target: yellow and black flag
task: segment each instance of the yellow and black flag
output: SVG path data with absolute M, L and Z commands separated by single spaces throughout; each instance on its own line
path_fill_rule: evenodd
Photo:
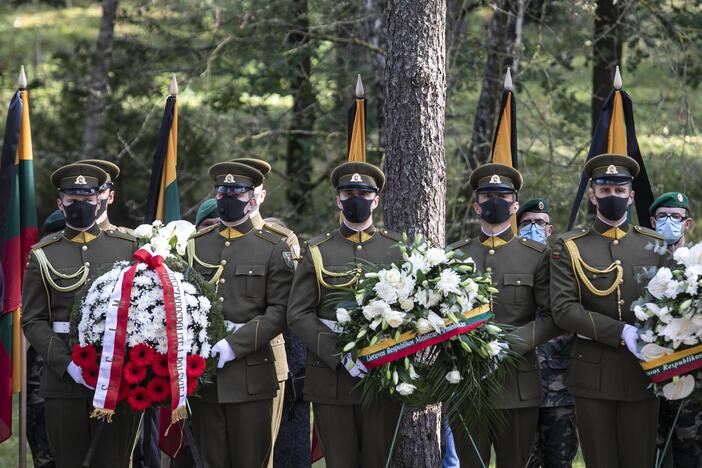
M 366 100 L 364 94 L 364 90 L 360 73 L 357 79 L 354 102 L 349 108 L 347 120 L 347 136 L 348 162 L 366 162 Z
M 153 162 L 146 212 L 144 222 L 149 224 L 156 220 L 160 220 L 165 223 L 180 219 L 179 193 L 176 174 L 177 151 L 178 111 L 177 95 L 178 89 L 175 74 L 170 85 L 170 94 L 167 99 Z
M 654 199 L 647 173 L 637 140 L 634 120 L 632 100 L 626 92 L 622 90 L 622 81 L 620 71 L 617 65 L 613 82 L 613 87 L 603 105 L 593 136 L 587 160 L 600 154 L 613 153 L 627 155 L 635 159 L 640 167 L 640 171 L 633 181 L 633 188 L 635 192 L 635 205 L 639 224 L 646 227 L 651 227 L 648 211 Z M 571 211 L 567 231 L 573 228 L 588 181 L 583 174 Z

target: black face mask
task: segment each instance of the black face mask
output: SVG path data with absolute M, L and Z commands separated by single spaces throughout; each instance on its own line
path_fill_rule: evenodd
M 217 209 L 221 220 L 225 222 L 234 222 L 242 219 L 245 215 L 244 211 L 249 201 L 243 201 L 235 197 L 226 196 L 217 200 Z
M 361 196 L 354 196 L 341 201 L 343 215 L 349 222 L 356 223 L 361 223 L 367 220 L 371 215 L 371 206 L 373 199 L 369 200 Z
M 491 198 L 484 202 L 479 204 L 481 211 L 480 215 L 483 220 L 490 224 L 500 224 L 508 220 L 511 214 L 510 209 L 513 203 L 509 201 L 499 198 Z
M 64 204 L 63 206 L 65 213 L 66 223 L 70 226 L 79 229 L 88 228 L 93 225 L 96 219 L 96 205 L 85 201 L 74 201 L 69 205 Z
M 628 197 L 626 198 L 610 195 L 612 196 L 600 197 L 596 197 L 597 203 L 597 209 L 604 218 L 611 221 L 616 221 L 622 218 L 626 212 L 628 207 Z

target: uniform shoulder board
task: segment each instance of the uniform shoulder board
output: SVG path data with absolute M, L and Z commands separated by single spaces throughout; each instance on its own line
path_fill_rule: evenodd
M 263 227 L 267 230 L 280 235 L 287 238 L 288 237 L 292 234 L 293 234 L 293 231 L 277 224 L 265 222 Z
M 134 236 L 134 232 L 133 229 L 131 229 L 124 227 L 121 226 L 116 228 L 117 231 L 128 234 L 132 236 Z
M 32 249 L 36 249 L 43 248 L 60 240 L 62 236 L 60 232 L 50 234 L 42 238 L 37 243 L 32 246 Z
M 520 243 L 535 250 L 540 253 L 544 252 L 545 251 L 547 247 L 545 244 L 538 242 L 523 237 L 521 238 L 520 239 Z
M 446 249 L 450 251 L 457 250 L 471 243 L 472 239 L 470 238 L 466 238 L 457 241 L 447 246 Z
M 106 235 L 110 237 L 124 239 L 122 240 L 135 241 L 135 237 L 127 232 L 120 230 L 120 228 L 116 228 L 118 229 L 112 229 L 104 231 Z
M 385 237 L 393 240 L 396 242 L 398 242 L 402 241 L 402 236 L 399 234 L 389 230 L 382 228 L 384 229 L 379 229 L 380 234 Z
M 285 239 L 279 234 L 271 231 L 266 228 L 262 229 L 255 230 L 257 236 L 266 240 L 274 244 L 277 244 Z
M 327 241 L 333 237 L 333 233 L 331 232 L 327 232 L 325 233 L 312 238 L 306 243 L 308 247 L 311 246 L 317 246 Z
M 208 233 L 215 229 L 219 226 L 219 224 L 215 224 L 210 226 L 209 226 L 199 231 L 198 231 L 191 236 L 194 238 L 199 237 Z
M 560 236 L 559 238 L 563 240 L 563 241 L 575 239 L 584 236 L 589 233 L 589 228 L 579 228 L 581 229 L 576 229 L 565 233 Z
M 663 241 L 664 239 L 659 233 L 654 230 L 642 226 L 636 225 L 635 224 L 634 228 L 638 233 Z

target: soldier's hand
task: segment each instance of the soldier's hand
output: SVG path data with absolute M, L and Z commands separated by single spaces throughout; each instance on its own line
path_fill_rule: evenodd
M 639 359 L 641 359 L 640 355 L 637 350 L 637 346 L 638 334 L 637 328 L 629 324 L 625 324 L 622 332 L 621 337 L 624 343 L 631 353 Z
M 84 380 L 82 374 L 82 369 L 78 366 L 72 361 L 68 365 L 66 370 L 75 382 L 84 386 L 94 391 L 94 387 L 89 386 Z
M 224 339 L 222 339 L 213 346 L 211 350 L 210 356 L 214 357 L 219 354 L 219 358 L 217 366 L 219 368 L 223 368 L 226 363 L 233 360 L 237 357 L 228 342 Z
M 344 356 L 343 361 L 344 366 L 348 372 L 352 377 L 362 378 L 367 374 L 368 370 L 360 360 L 354 360 L 351 354 L 349 353 Z

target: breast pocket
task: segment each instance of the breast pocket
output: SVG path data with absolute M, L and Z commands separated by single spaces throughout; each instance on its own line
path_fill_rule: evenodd
M 266 278 L 265 279 L 266 269 L 264 265 L 245 265 L 237 265 L 235 269 L 234 288 L 235 295 L 246 297 L 261 297 L 265 296 Z
M 500 300 L 506 303 L 515 304 L 521 304 L 527 301 L 528 299 L 534 284 L 534 279 L 532 274 L 504 274 L 503 281 L 503 288 L 499 295 Z

